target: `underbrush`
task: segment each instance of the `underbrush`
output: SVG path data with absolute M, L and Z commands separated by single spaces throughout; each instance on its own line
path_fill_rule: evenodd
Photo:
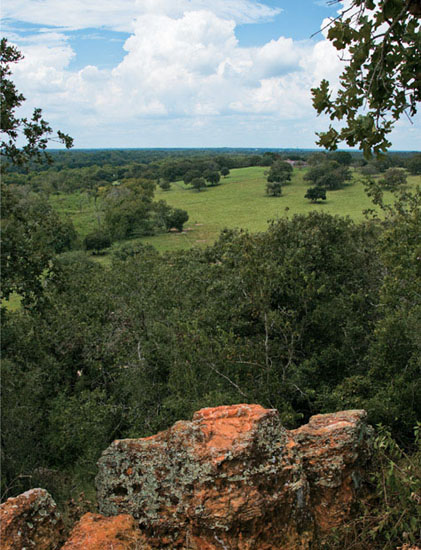
M 339 528 L 323 541 L 322 548 L 326 550 L 417 550 L 421 540 L 421 425 L 419 422 L 415 428 L 415 448 L 411 454 L 406 453 L 391 436 L 390 432 L 379 424 L 374 442 L 374 452 L 371 470 L 368 474 L 368 482 L 365 494 L 360 501 L 354 519 Z

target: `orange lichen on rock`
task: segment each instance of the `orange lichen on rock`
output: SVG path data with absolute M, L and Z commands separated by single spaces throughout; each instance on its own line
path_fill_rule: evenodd
M 191 422 L 178 422 L 166 431 L 145 439 L 116 441 L 104 452 L 99 464 L 97 483 L 100 511 L 105 514 L 130 513 L 136 518 L 153 548 L 169 548 L 213 549 L 226 548 L 270 550 L 275 549 L 308 548 L 313 526 L 308 504 L 308 488 L 296 446 L 290 444 L 287 432 L 280 422 L 277 411 L 265 409 L 258 405 L 241 404 L 200 410 L 196 413 Z M 130 466 L 131 476 L 125 475 Z
M 355 491 L 360 483 L 362 470 L 370 452 L 369 443 L 371 430 L 366 423 L 366 412 L 361 410 L 352 410 L 329 414 L 322 414 L 311 417 L 309 423 L 297 429 L 289 432 L 299 447 L 310 488 L 310 497 L 311 507 L 319 532 L 326 532 L 333 528 L 338 526 L 349 516 L 351 507 L 355 497 Z
M 317 547 L 322 535 L 348 518 L 370 451 L 370 432 L 364 411 L 348 411 L 311 417 L 309 423 L 296 430 L 289 431 L 282 427 L 277 411 L 256 405 L 236 405 L 203 409 L 194 414 L 192 422 L 180 421 L 167 430 L 148 438 L 115 441 L 101 456 L 97 478 L 98 500 L 101 512 L 110 517 L 87 513 L 75 527 L 62 550 L 305 550 Z M 44 491 L 37 489 L 10 500 L 3 505 L 2 546 L 5 550 L 41 549 L 56 550 L 59 533 L 53 540 L 54 529 L 59 527 L 51 497 Z
M 148 546 L 142 543 L 142 537 L 137 523 L 131 515 L 124 514 L 112 517 L 105 517 L 99 514 L 86 513 L 76 525 L 62 550 L 147 550 Z
M 259 405 L 235 405 L 201 409 L 194 414 L 193 418 L 193 422 L 197 422 L 203 435 L 202 439 L 198 441 L 195 452 L 203 458 L 207 456 L 216 462 L 220 462 L 225 458 L 227 453 L 234 453 L 239 451 L 247 445 L 249 440 L 253 435 L 254 430 L 258 429 L 260 420 L 272 415 L 276 416 L 278 411 L 265 409 Z
M 37 488 L 28 491 L 14 498 L 10 498 L 4 503 L 0 505 L 0 545 L 2 550 L 28 550 L 32 548 L 39 550 L 55 550 L 59 548 L 62 542 L 63 526 L 61 519 L 56 509 L 55 503 L 47 491 Z

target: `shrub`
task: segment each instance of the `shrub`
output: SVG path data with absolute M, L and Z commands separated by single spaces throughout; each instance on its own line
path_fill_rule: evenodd
M 83 241 L 84 247 L 87 250 L 99 251 L 111 246 L 111 240 L 108 234 L 102 231 L 98 230 L 87 235 Z

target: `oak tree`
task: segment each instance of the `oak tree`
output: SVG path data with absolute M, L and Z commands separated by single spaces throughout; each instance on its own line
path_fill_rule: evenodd
M 323 80 L 317 88 L 312 89 L 313 104 L 318 113 L 327 113 L 331 120 L 342 122 L 337 129 L 330 125 L 328 131 L 319 133 L 318 145 L 334 151 L 343 140 L 349 147 L 359 146 L 367 158 L 373 153 L 377 155 L 384 153 L 391 145 L 388 136 L 397 120 L 405 114 L 410 118 L 417 113 L 417 103 L 421 98 L 421 38 L 420 29 L 421 7 L 419 0 L 352 0 L 349 7 L 343 10 L 340 16 L 329 24 L 328 38 L 347 64 L 340 78 L 340 88 L 334 99 L 328 80 Z

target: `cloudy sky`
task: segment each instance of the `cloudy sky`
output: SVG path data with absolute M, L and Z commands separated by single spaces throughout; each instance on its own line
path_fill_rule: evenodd
M 325 78 L 334 83 L 343 68 L 337 53 L 321 33 L 314 35 L 328 18 L 337 15 L 338 6 L 329 6 L 327 0 L 102 0 L 4 0 L 2 8 L 2 33 L 23 52 L 26 58 L 14 67 L 14 82 L 26 97 L 25 110 L 29 111 L 35 106 L 42 107 L 46 118 L 53 126 L 72 135 L 78 148 L 103 147 L 314 147 L 315 131 L 327 128 L 326 118 L 316 116 L 311 105 L 310 88 Z M 393 149 L 419 149 L 421 138 L 420 128 L 402 119 L 392 136 Z

